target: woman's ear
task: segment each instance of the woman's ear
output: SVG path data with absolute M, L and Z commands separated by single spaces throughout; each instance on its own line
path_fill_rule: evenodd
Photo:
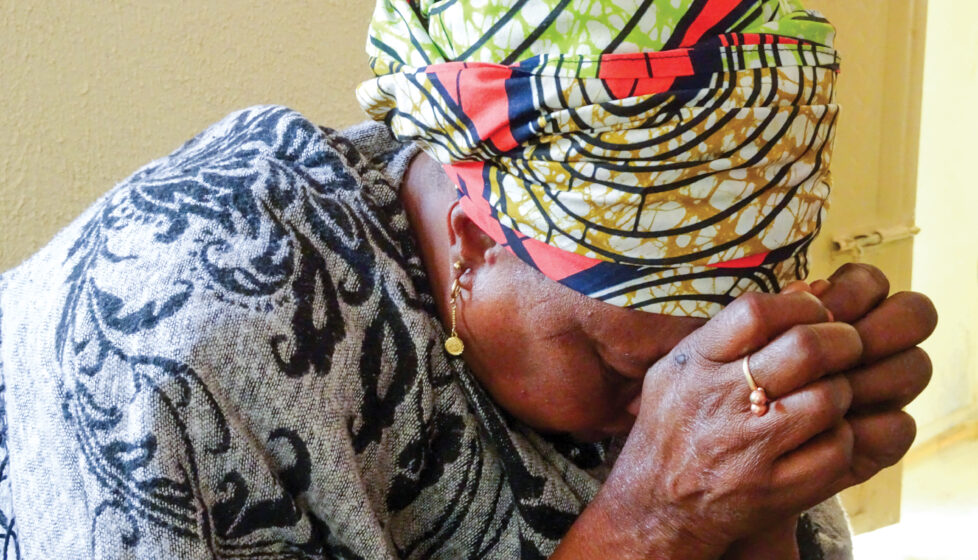
M 487 252 L 497 245 L 495 241 L 480 229 L 465 212 L 456 200 L 451 207 L 448 216 L 448 227 L 450 250 L 453 261 L 462 261 L 466 268 L 473 269 L 486 263 Z

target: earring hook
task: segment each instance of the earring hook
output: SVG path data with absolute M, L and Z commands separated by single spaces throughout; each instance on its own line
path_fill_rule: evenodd
M 464 352 L 464 344 L 458 336 L 456 328 L 456 321 L 457 299 L 461 288 L 458 275 L 456 276 L 452 285 L 450 297 L 451 313 L 451 334 L 444 344 L 445 349 L 450 355 L 459 356 Z M 457 261 L 453 264 L 453 268 L 459 272 L 462 268 L 462 261 Z

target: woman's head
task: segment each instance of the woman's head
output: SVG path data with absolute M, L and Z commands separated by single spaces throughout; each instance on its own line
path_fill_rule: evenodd
M 380 0 L 367 46 L 377 78 L 359 87 L 358 99 L 370 115 L 389 124 L 399 139 L 416 141 L 448 171 L 467 215 L 495 241 L 547 277 L 588 296 L 620 306 L 673 315 L 709 317 L 742 292 L 774 290 L 807 274 L 806 248 L 817 233 L 828 192 L 828 169 L 837 107 L 832 101 L 838 58 L 831 46 L 833 27 L 815 13 L 802 11 L 798 0 L 726 2 L 681 1 L 560 3 L 497 0 L 445 2 Z
M 458 331 L 465 344 L 464 359 L 495 401 L 510 413 L 532 427 L 545 431 L 569 433 L 585 441 L 626 434 L 635 418 L 644 374 L 653 362 L 670 351 L 678 341 L 701 325 L 705 319 L 662 315 L 619 307 L 585 296 L 542 275 L 489 237 L 470 219 L 458 203 L 453 184 L 438 164 L 423 154 L 414 159 L 402 187 L 402 197 L 421 249 L 444 320 L 448 322 L 448 292 L 455 276 L 462 286 L 457 306 Z M 452 266 L 454 261 L 462 264 L 458 271 Z
M 645 371 L 706 319 L 663 315 L 618 307 L 583 295 L 548 279 L 498 245 L 492 244 L 473 260 L 465 261 L 461 278 L 463 288 L 458 310 L 460 335 L 466 343 L 465 359 L 496 402 L 525 423 L 542 430 L 569 433 L 581 440 L 595 440 L 627 433 L 635 419 Z M 468 217 L 460 216 L 455 221 L 464 229 Z M 458 241 L 463 246 L 471 242 Z
M 833 92 L 838 59 L 831 45 L 833 28 L 816 14 L 803 11 L 797 0 L 738 2 L 593 2 L 586 7 L 537 1 L 438 2 L 379 0 L 368 47 L 377 78 L 362 85 L 357 96 L 370 115 L 389 124 L 398 138 L 415 141 L 445 168 L 437 180 L 456 189 L 430 217 L 446 222 L 441 252 L 425 256 L 439 261 L 439 293 L 447 293 L 450 260 L 462 261 L 459 331 L 468 336 L 466 358 L 498 401 L 519 409 L 518 415 L 537 427 L 582 433 L 615 430 L 628 419 L 612 410 L 625 410 L 645 369 L 699 322 L 745 291 L 774 291 L 807 273 L 805 253 L 821 222 L 836 113 Z M 613 375 L 625 358 L 643 369 L 636 375 Z

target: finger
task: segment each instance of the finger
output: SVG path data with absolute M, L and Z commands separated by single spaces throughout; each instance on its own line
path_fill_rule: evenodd
M 752 431 L 752 440 L 764 442 L 762 451 L 768 457 L 775 458 L 795 450 L 819 434 L 829 430 L 842 421 L 849 409 L 852 397 L 852 391 L 847 378 L 841 374 L 821 379 L 773 401 L 768 412 L 753 422 L 748 423 L 748 430 Z
M 928 337 L 934 330 L 937 320 L 937 313 L 931 301 L 924 295 L 913 292 L 901 292 L 890 297 L 865 317 L 854 324 L 862 337 L 864 348 L 863 362 L 869 363 L 916 346 Z
M 816 297 L 820 297 L 825 291 L 827 287 L 831 285 L 827 280 L 816 280 L 810 284 L 802 280 L 796 280 L 781 289 L 781 294 L 789 294 L 795 292 L 807 292 Z M 829 322 L 835 321 L 835 317 L 832 313 L 832 310 L 828 309 L 829 318 Z
M 889 282 L 885 275 L 876 267 L 860 263 L 847 263 L 838 269 L 829 279 L 830 285 L 820 296 L 824 304 L 833 314 L 836 320 L 851 323 L 861 318 L 876 307 L 879 303 L 885 299 L 889 291 Z
M 808 292 L 817 297 L 821 296 L 831 284 L 826 280 L 817 280 L 810 284 L 802 280 L 797 280 L 790 283 L 783 288 L 780 293 L 785 294 L 802 291 Z M 831 310 L 828 310 L 828 321 L 831 322 L 835 320 Z
M 907 405 L 924 390 L 932 376 L 932 364 L 926 352 L 919 347 L 915 347 L 847 373 L 852 389 L 853 397 L 852 408 L 885 406 L 892 409 L 899 409 Z
M 811 292 L 818 297 L 822 297 L 832 285 L 831 282 L 825 279 L 819 279 L 811 282 Z
M 788 284 L 781 289 L 781 293 L 782 295 L 800 291 L 812 292 L 811 286 L 806 282 L 802 280 L 797 280 Z
M 902 411 L 890 411 L 882 413 L 862 416 L 853 416 L 847 419 L 853 433 L 853 450 L 851 471 L 846 483 L 850 485 L 862 483 L 884 468 L 891 466 L 900 460 L 909 449 L 916 435 L 916 424 L 910 415 Z
M 837 322 L 795 326 L 750 356 L 748 364 L 755 382 L 766 391 L 768 397 L 776 399 L 826 375 L 847 370 L 855 366 L 863 355 L 862 341 L 857 330 L 849 324 Z
M 825 322 L 828 317 L 825 306 L 813 295 L 804 290 L 785 294 L 748 293 L 739 297 L 684 341 L 691 351 L 709 361 L 723 363 L 731 362 L 765 345 L 772 339 L 795 325 Z
M 775 461 L 772 472 L 772 486 L 779 489 L 786 499 L 794 500 L 796 504 L 808 507 L 823 501 L 838 491 L 840 481 L 849 477 L 853 451 L 854 435 L 848 422 L 842 421 L 829 430 L 820 434 L 804 445 Z

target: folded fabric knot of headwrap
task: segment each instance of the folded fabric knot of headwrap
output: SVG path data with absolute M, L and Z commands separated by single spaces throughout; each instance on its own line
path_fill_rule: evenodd
M 367 42 L 375 77 L 358 87 L 358 100 L 372 118 L 386 122 L 399 139 L 416 141 L 443 166 L 458 188 L 463 209 L 489 236 L 550 278 L 587 295 L 618 305 L 664 314 L 709 317 L 743 291 L 772 291 L 807 274 L 806 250 L 819 229 L 829 190 L 829 163 L 838 108 L 833 99 L 839 59 L 833 47 L 834 29 L 819 13 L 804 10 L 798 0 L 378 0 Z

